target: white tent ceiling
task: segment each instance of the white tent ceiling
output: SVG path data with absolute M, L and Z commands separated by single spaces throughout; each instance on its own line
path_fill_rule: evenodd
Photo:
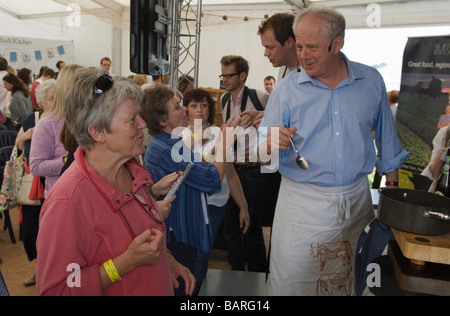
M 337 8 L 345 15 L 350 28 L 358 28 L 367 27 L 367 19 L 373 10 L 379 10 L 381 27 L 429 25 L 450 25 L 450 0 L 410 0 L 406 1 L 392 0 L 266 0 L 203 0 L 202 5 L 204 17 L 204 23 L 223 23 L 223 15 L 241 21 L 245 19 L 262 19 L 266 14 L 270 15 L 275 12 L 297 10 L 306 3 L 310 5 L 323 5 Z M 0 10 L 20 19 L 35 19 L 47 17 L 68 16 L 76 4 L 83 14 L 91 14 L 119 28 L 129 29 L 129 0 L 14 0 L 0 0 Z M 193 0 L 192 4 L 196 4 L 198 0 Z M 374 3 L 377 7 L 373 7 Z
M 254 65 L 249 85 L 256 88 L 263 82 L 258 79 L 269 74 L 277 76 L 277 70 L 269 64 L 263 54 L 259 38 L 256 34 L 259 24 L 266 16 L 270 16 L 277 12 L 286 12 L 298 10 L 296 4 L 302 6 L 305 1 L 312 6 L 323 5 L 336 8 L 345 16 L 349 30 L 344 51 L 350 59 L 372 65 L 385 65 L 377 68 L 382 72 L 389 89 L 399 89 L 400 81 L 402 53 L 408 37 L 439 35 L 450 35 L 450 0 L 263 0 L 202 0 L 202 48 L 199 81 L 200 86 L 218 88 L 218 76 L 221 65 L 217 62 L 223 54 L 235 54 L 244 56 Z M 33 33 L 44 31 L 75 41 L 75 60 L 78 64 L 95 67 L 103 56 L 112 57 L 115 74 L 129 75 L 129 25 L 130 15 L 129 0 L 0 0 L 0 21 L 7 25 L 0 28 L 0 34 L 5 35 L 20 32 L 14 23 L 26 25 L 20 36 L 45 37 Z M 73 27 L 69 25 L 70 16 L 76 13 L 78 7 L 81 15 L 81 27 Z M 373 15 L 380 21 L 372 21 Z M 196 5 L 197 0 L 192 0 L 192 4 Z M 11 18 L 15 22 L 6 22 Z M 248 47 L 256 48 L 249 51 Z M 214 42 L 220 37 L 220 42 Z

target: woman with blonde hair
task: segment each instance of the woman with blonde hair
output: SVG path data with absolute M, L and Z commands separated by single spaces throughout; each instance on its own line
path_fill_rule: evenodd
M 48 113 L 43 116 L 35 127 L 30 153 L 30 166 L 33 176 L 38 176 L 45 177 L 45 192 L 44 196 L 47 197 L 51 189 L 58 179 L 66 157 L 68 153 L 64 147 L 60 140 L 60 135 L 63 128 L 64 122 L 62 114 L 64 103 L 64 97 L 67 90 L 72 84 L 72 79 L 77 70 L 84 68 L 78 65 L 69 65 L 62 69 L 58 77 L 54 103 Z
M 23 122 L 23 125 L 19 131 L 16 140 L 17 147 L 24 152 L 26 159 L 29 160 L 30 150 L 36 123 L 38 122 L 40 117 L 44 116 L 52 106 L 56 89 L 56 80 L 50 79 L 45 81 L 36 88 L 36 102 L 43 111 L 31 113 Z M 39 218 L 42 204 L 38 205 L 21 205 L 22 219 L 22 231 L 21 229 L 23 245 L 29 261 L 30 262 L 37 258 L 36 242 L 39 226 Z M 31 286 L 35 284 L 35 273 L 34 273 L 24 281 L 24 286 Z M 38 177 L 34 180 L 36 184 L 42 188 L 40 184 L 42 179 Z M 36 199 L 43 197 L 36 193 Z M 44 191 L 38 190 L 42 193 Z

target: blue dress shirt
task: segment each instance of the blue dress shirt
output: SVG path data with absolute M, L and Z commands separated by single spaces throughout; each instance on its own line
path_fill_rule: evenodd
M 380 175 L 394 171 L 402 166 L 409 153 L 403 149 L 399 141 L 391 111 L 384 82 L 380 74 L 372 67 L 349 61 L 345 55 L 340 55 L 347 63 L 349 74 L 335 89 L 331 89 L 318 80 L 308 75 L 304 70 L 300 72 L 294 71 L 277 85 L 270 97 L 263 119 L 259 127 L 259 144 L 267 140 L 268 131 L 272 126 L 298 127 L 293 139 L 301 155 L 310 163 L 307 171 L 300 169 L 295 162 L 296 156 L 292 147 L 287 151 L 280 151 L 279 170 L 282 175 L 294 181 L 326 187 L 344 186 L 352 184 L 371 173 L 375 165 Z M 375 138 L 378 151 L 378 160 L 371 131 L 375 130 Z

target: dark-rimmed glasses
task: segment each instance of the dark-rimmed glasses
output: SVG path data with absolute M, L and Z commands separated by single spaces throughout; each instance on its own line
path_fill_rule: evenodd
M 235 76 L 239 74 L 240 73 L 235 72 L 237 73 L 229 74 L 223 74 L 219 75 L 219 77 L 222 81 L 225 77 L 225 79 L 230 79 Z
M 94 104 L 100 96 L 104 93 L 111 89 L 113 86 L 114 82 L 111 76 L 105 74 L 99 77 L 96 82 L 93 89 L 94 89 L 93 98 Z

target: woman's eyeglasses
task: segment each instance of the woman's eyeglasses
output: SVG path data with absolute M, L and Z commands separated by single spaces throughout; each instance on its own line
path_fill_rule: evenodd
M 93 100 L 94 104 L 100 96 L 104 93 L 111 89 L 113 86 L 114 82 L 111 76 L 107 75 L 102 75 L 102 76 L 98 78 L 94 86 Z
M 156 223 L 160 225 L 163 223 L 163 219 L 160 214 L 151 207 L 151 205 L 148 206 L 150 210 L 149 211 L 145 205 L 144 206 L 145 200 L 139 195 L 137 195 L 133 193 L 131 195 L 145 213 L 151 217 Z M 122 219 L 122 220 L 125 225 L 126 226 L 131 238 L 134 239 L 138 236 L 137 235 L 132 228 L 124 214 L 123 214 L 121 209 L 118 210 L 119 215 Z

